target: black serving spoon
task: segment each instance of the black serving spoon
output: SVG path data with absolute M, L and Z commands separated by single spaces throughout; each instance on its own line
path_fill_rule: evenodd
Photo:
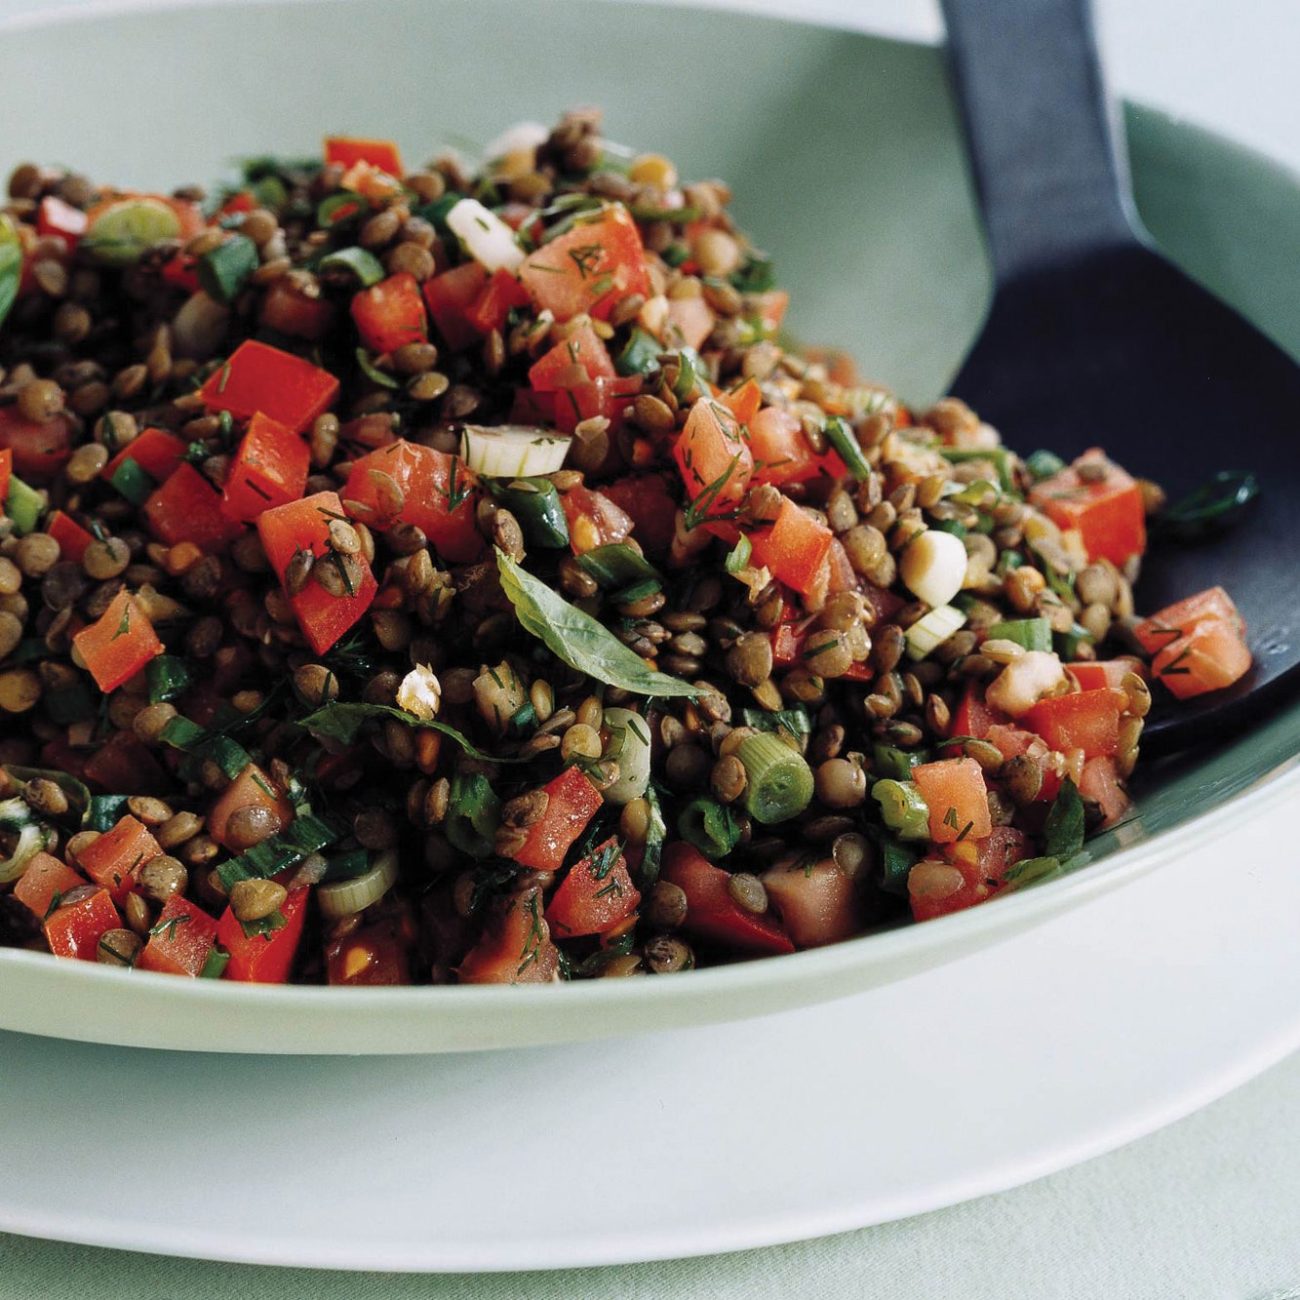
M 1279 704 L 1300 675 L 1300 368 L 1262 333 L 1156 253 L 1135 218 L 1093 37 L 1089 0 L 942 0 L 955 91 L 960 105 L 995 278 L 995 293 L 985 326 L 950 387 L 1019 448 L 1045 447 L 1066 458 L 1099 444 L 1135 474 L 1160 482 L 1174 504 L 1222 471 L 1252 471 L 1262 491 L 1230 525 L 1197 541 L 1154 539 L 1136 593 L 1139 609 L 1152 610 L 1216 583 L 1227 588 L 1246 620 L 1255 667 L 1235 686 L 1180 703 L 1160 689 L 1144 735 L 1144 752 L 1168 752 L 1241 726 Z

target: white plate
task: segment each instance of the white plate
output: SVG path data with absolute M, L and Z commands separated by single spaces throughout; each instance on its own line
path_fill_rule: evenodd
M 1300 968 L 1294 943 L 1300 891 L 1290 811 L 1285 805 L 1183 861 L 997 947 L 888 988 L 796 1014 L 597 1044 L 441 1057 L 379 1059 L 223 1057 L 112 1049 L 0 1033 L 0 1084 L 11 1120 L 0 1135 L 0 1230 L 155 1252 L 251 1262 L 364 1269 L 478 1271 L 606 1264 L 709 1253 L 822 1235 L 930 1210 L 1038 1177 L 1131 1140 L 1204 1105 L 1300 1046 Z

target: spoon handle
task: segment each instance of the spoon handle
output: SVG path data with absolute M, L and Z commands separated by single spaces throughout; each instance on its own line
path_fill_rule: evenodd
M 1090 0 L 941 0 L 948 33 L 948 51 L 997 283 L 1004 284 L 1020 274 L 1071 260 L 1095 248 L 1134 241 L 1126 168 L 1118 149 L 1093 31 Z

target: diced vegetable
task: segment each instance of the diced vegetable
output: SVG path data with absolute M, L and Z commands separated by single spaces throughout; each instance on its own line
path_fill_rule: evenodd
M 84 961 L 95 961 L 100 940 L 107 931 L 121 926 L 121 918 L 106 890 L 101 888 L 88 893 L 84 897 L 60 905 L 45 919 L 43 928 L 50 950 L 56 957 L 71 958 Z
M 423 286 L 423 295 L 430 314 L 446 346 L 453 351 L 459 351 L 469 347 L 481 338 L 481 334 L 469 318 L 471 310 L 486 286 L 489 274 L 476 262 L 468 262 L 428 279 Z
M 10 481 L 12 473 L 13 455 L 12 449 L 8 447 L 0 448 L 0 503 L 5 502 L 8 496 Z
M 92 206 L 86 213 L 87 225 L 80 247 L 101 263 L 112 266 L 127 266 L 139 260 L 149 249 L 169 240 L 188 241 L 203 228 L 202 215 L 193 203 L 154 195 L 131 194 L 107 198 Z
M 481 938 L 456 969 L 459 982 L 464 984 L 501 983 L 509 984 L 550 982 L 558 972 L 559 956 L 543 913 L 542 890 L 532 887 L 504 897 L 495 904 Z
M 217 921 L 202 909 L 179 894 L 173 894 L 166 902 L 137 960 L 137 969 L 197 978 L 203 971 L 216 941 Z
M 901 839 L 922 840 L 929 839 L 930 810 L 918 786 L 911 780 L 902 781 L 888 778 L 874 782 L 871 789 L 872 796 L 880 806 L 884 824 Z
M 630 709 L 619 707 L 609 707 L 604 710 L 604 726 L 609 738 L 605 747 L 605 756 L 618 764 L 618 778 L 603 791 L 604 801 L 616 806 L 622 806 L 644 794 L 651 775 L 651 743 L 648 723 L 645 718 Z
M 664 339 L 665 343 L 674 347 L 682 346 L 697 349 L 703 345 L 712 333 L 716 323 L 716 315 L 702 296 L 669 300 Z
M 1078 791 L 1085 798 L 1097 804 L 1103 815 L 1103 825 L 1109 826 L 1117 822 L 1130 807 L 1131 801 L 1119 777 L 1115 759 L 1107 757 L 1093 757 L 1084 764 Z
M 644 249 L 635 223 L 623 207 L 609 207 L 597 221 L 581 221 L 522 260 L 519 277 L 539 309 L 549 310 L 562 322 L 584 311 L 598 319 L 607 316 L 614 302 L 634 293 L 649 296 L 650 288 L 646 271 Z
M 758 411 L 749 422 L 749 443 L 754 460 L 753 474 L 756 481 L 780 484 L 808 481 L 821 474 L 825 459 L 813 451 L 804 435 L 800 419 L 790 411 L 782 407 L 768 406 Z M 839 461 L 837 453 L 833 460 Z
M 1229 686 L 1246 675 L 1253 663 L 1251 652 L 1233 624 L 1224 619 L 1206 618 L 1196 623 L 1188 632 L 1159 651 L 1152 660 L 1152 677 L 1165 685 L 1176 698 L 1185 699 Z
M 1026 725 L 1045 740 L 1052 749 L 1063 752 L 1081 748 L 1088 758 L 1114 755 L 1118 748 L 1119 719 L 1125 696 L 1120 692 L 1108 687 L 1096 690 L 1087 690 L 1043 699 L 1030 710 L 1025 719 Z
M 1030 491 L 1030 501 L 1063 529 L 1078 530 L 1089 559 L 1107 559 L 1122 566 L 1130 557 L 1144 553 L 1146 543 L 1145 512 L 1140 487 L 1126 472 L 1108 460 L 1100 449 L 1092 449 L 1081 456 L 1069 467 L 1036 484 Z
M 971 839 L 980 840 L 991 834 L 992 826 L 985 783 L 980 765 L 971 758 L 954 758 L 917 766 L 913 769 L 912 779 L 929 809 L 929 839 L 935 843 L 948 843 Z
M 45 529 L 54 539 L 60 548 L 60 559 L 76 563 L 80 563 L 93 538 L 90 533 L 63 511 L 55 509 L 46 520 Z
M 144 502 L 142 514 L 158 539 L 171 545 L 189 541 L 206 551 L 221 551 L 243 531 L 241 524 L 224 513 L 222 497 L 203 475 L 188 463 L 183 463 Z
M 230 852 L 236 853 L 247 847 L 237 827 L 232 834 L 230 826 L 231 818 L 243 810 L 255 810 L 260 829 L 270 828 L 262 838 L 280 833 L 294 819 L 293 805 L 271 777 L 254 763 L 249 763 L 221 793 L 211 807 L 207 817 L 207 834 Z
M 529 383 L 536 393 L 549 393 L 570 388 L 583 381 L 583 375 L 589 381 L 617 376 L 614 365 L 604 344 L 589 325 L 584 325 L 545 353 L 529 370 Z
M 919 662 L 966 624 L 966 616 L 952 605 L 942 604 L 932 609 L 905 630 L 908 657 Z
M 814 785 L 812 772 L 803 756 L 773 733 L 761 732 L 743 739 L 736 753 L 746 772 L 745 805 L 751 816 L 761 823 L 770 824 L 788 820 L 803 811 L 812 800 Z
M 321 340 L 332 327 L 336 314 L 334 303 L 324 297 L 310 297 L 287 276 L 277 280 L 268 287 L 260 305 L 259 320 L 265 328 L 283 335 L 313 341 Z M 380 265 L 378 278 L 382 278 L 383 270 Z M 329 258 L 322 259 L 322 269 Z
M 34 531 L 45 508 L 44 496 L 15 475 L 10 475 L 5 502 L 5 513 L 12 524 L 15 534 L 22 536 Z
M 149 660 L 164 652 L 150 621 L 131 594 L 122 589 L 98 620 L 76 634 L 73 639 L 78 654 L 102 691 L 108 693 L 124 683 L 145 667 Z
M 383 919 L 330 942 L 326 952 L 328 982 L 332 985 L 359 986 L 395 986 L 409 984 L 412 940 L 408 926 L 403 920 Z
M 775 578 L 798 591 L 806 593 L 811 590 L 828 554 L 833 538 L 831 531 L 827 526 L 814 518 L 788 497 L 783 497 L 779 514 L 770 529 L 748 533 L 753 548 L 751 563 L 759 567 L 767 567 Z
M 345 517 L 339 497 L 335 492 L 323 492 L 264 511 L 256 522 L 267 559 L 285 589 L 302 632 L 316 654 L 325 652 L 366 613 L 379 587 L 366 560 L 360 555 L 350 557 L 351 565 L 335 558 L 329 547 L 329 523 Z M 335 595 L 313 577 L 296 594 L 286 586 L 286 572 L 296 552 L 311 552 L 317 563 L 337 566 L 344 594 Z
M 582 771 L 577 766 L 570 766 L 543 788 L 547 798 L 544 814 L 529 827 L 527 838 L 510 856 L 522 866 L 541 871 L 556 871 L 562 865 L 565 854 L 602 805 L 602 797 Z
M 699 796 L 685 805 L 678 816 L 677 829 L 680 836 L 710 859 L 725 857 L 739 842 L 741 828 L 731 808 L 708 796 Z
M 489 272 L 503 269 L 514 272 L 524 261 L 524 254 L 513 229 L 476 199 L 464 198 L 453 205 L 445 216 L 446 225 L 459 239 L 470 256 Z
M 641 898 L 629 875 L 621 844 L 616 837 L 611 836 L 594 849 L 592 853 L 571 867 L 546 908 L 546 920 L 559 937 L 570 937 L 606 933 L 636 910 Z
M 479 332 L 485 335 L 494 330 L 504 330 L 510 311 L 528 305 L 529 295 L 512 272 L 502 267 L 494 271 L 466 312 L 466 319 Z
M 673 451 L 690 504 L 691 523 L 729 518 L 744 497 L 754 468 L 754 455 L 730 411 L 712 398 L 701 398 L 695 402 Z
M 558 490 L 548 478 L 529 477 L 510 481 L 495 480 L 487 484 L 494 498 L 512 512 L 522 528 L 526 544 L 532 546 L 553 549 L 567 548 L 570 543 L 567 520 Z
M 229 411 L 236 419 L 247 419 L 259 411 L 296 432 L 302 432 L 333 404 L 340 384 L 333 375 L 296 356 L 255 340 L 244 341 L 221 367 L 211 375 L 199 391 L 208 410 Z
M 147 827 L 133 816 L 128 814 L 78 853 L 78 863 L 90 879 L 110 892 L 115 903 L 121 905 L 134 886 L 142 867 L 161 853 L 162 849 Z
M 1154 655 L 1167 648 L 1182 635 L 1189 633 L 1200 622 L 1212 619 L 1227 622 L 1243 639 L 1246 630 L 1245 623 L 1230 596 L 1221 586 L 1215 586 L 1166 607 L 1138 623 L 1134 629 L 1135 637 L 1148 654 Z
M 185 457 L 186 443 L 180 438 L 162 429 L 147 428 L 112 457 L 101 472 L 101 477 L 113 485 L 130 500 L 139 505 L 155 485 L 162 483 L 176 470 Z M 137 496 L 129 479 L 119 479 L 119 473 L 129 462 L 143 472 L 148 483 L 143 496 Z
M 471 470 L 486 477 L 513 479 L 548 475 L 562 468 L 572 440 L 538 428 L 508 425 L 492 427 L 465 425 L 461 435 L 461 455 Z
M 917 598 L 934 607 L 944 606 L 961 590 L 965 577 L 967 562 L 967 553 L 961 540 L 953 534 L 930 527 L 914 537 L 904 550 L 899 563 L 899 575 Z
M 259 265 L 259 254 L 256 244 L 245 236 L 236 233 L 228 236 L 222 243 L 198 256 L 196 270 L 200 286 L 214 301 L 224 304 L 232 303 Z
M 794 951 L 794 944 L 779 922 L 773 916 L 749 912 L 734 900 L 729 887 L 730 873 L 711 863 L 691 845 L 680 841 L 668 846 L 664 851 L 661 878 L 681 888 L 687 896 L 687 914 L 682 928 L 689 934 L 728 950 L 759 954 L 787 953 Z
M 57 905 L 58 898 L 86 884 L 86 878 L 45 851 L 38 851 L 29 859 L 23 872 L 14 887 L 13 896 L 22 903 L 39 919 L 44 919 Z
M 801 949 L 821 946 L 850 938 L 862 929 L 860 897 L 856 882 L 832 860 L 828 858 L 811 864 L 797 863 L 773 866 L 761 876 L 769 898 L 779 914 L 784 927 L 796 947 Z
M 324 140 L 324 156 L 326 164 L 337 164 L 345 168 L 350 168 L 360 161 L 398 178 L 404 175 L 400 152 L 396 144 L 389 140 L 332 136 Z
M 990 640 L 1004 640 L 1013 642 L 1028 651 L 1050 652 L 1053 648 L 1051 627 L 1046 618 L 1034 618 L 1002 622 L 989 626 L 986 637 Z
M 400 272 L 354 295 L 351 302 L 351 313 L 364 346 L 377 354 L 391 353 L 404 345 L 427 341 L 425 309 L 419 284 L 410 272 Z
M 253 416 L 232 463 L 223 489 L 223 509 L 228 516 L 242 522 L 252 521 L 267 508 L 298 499 L 302 494 L 310 467 L 310 452 L 304 439 L 284 425 L 259 412 Z
M 632 532 L 634 520 L 602 492 L 594 491 L 581 484 L 568 490 L 561 495 L 561 504 L 567 520 L 571 547 L 576 556 L 603 546 L 623 542 Z
M 61 471 L 71 456 L 71 423 L 65 415 L 57 415 L 48 421 L 38 422 L 24 418 L 16 405 L 0 406 L 0 449 L 10 451 L 12 474 L 36 484 L 44 484 L 53 480 Z
M 369 869 L 352 878 L 336 880 L 320 885 L 317 890 L 317 901 L 324 916 L 335 919 L 358 914 L 384 897 L 396 882 L 398 877 L 398 860 L 396 852 L 388 851 L 378 855 Z
M 272 928 L 251 927 L 255 931 L 250 935 L 228 906 L 218 921 L 216 942 L 229 955 L 223 971 L 224 978 L 243 982 L 282 984 L 288 981 L 300 944 L 308 908 L 309 889 L 300 888 L 290 892 L 279 910 L 283 924 Z

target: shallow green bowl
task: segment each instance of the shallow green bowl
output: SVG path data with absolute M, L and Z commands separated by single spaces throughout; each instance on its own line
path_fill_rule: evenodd
M 686 176 L 724 176 L 734 185 L 736 216 L 774 256 L 793 296 L 790 325 L 805 340 L 846 346 L 866 370 L 917 402 L 937 396 L 981 322 L 989 281 L 940 55 L 932 48 L 730 13 L 560 0 L 530 7 L 498 0 L 329 0 L 324 2 L 132 7 L 61 21 L 38 19 L 0 25 L 0 168 L 27 158 L 62 162 L 128 186 L 155 187 L 219 178 L 236 155 L 315 151 L 324 132 L 393 136 L 418 160 L 446 141 L 473 148 L 522 117 L 548 121 L 572 103 L 602 103 L 610 137 L 671 155 Z M 177 1049 L 286 1053 L 437 1052 L 574 1040 L 747 1017 L 841 996 L 899 979 L 995 943 L 1162 865 L 1176 891 L 1178 856 L 1300 791 L 1300 709 L 1291 708 L 1232 744 L 1150 775 L 1142 784 L 1135 817 L 1093 843 L 1094 863 L 1065 878 L 951 917 L 814 951 L 674 977 L 515 988 L 328 989 L 193 982 L 0 949 L 0 1028 L 86 1040 Z M 1136 107 L 1126 118 L 1139 208 L 1158 242 L 1179 262 L 1300 356 L 1300 189 L 1282 169 L 1210 135 Z M 1231 889 L 1234 869 L 1225 840 L 1224 889 Z

